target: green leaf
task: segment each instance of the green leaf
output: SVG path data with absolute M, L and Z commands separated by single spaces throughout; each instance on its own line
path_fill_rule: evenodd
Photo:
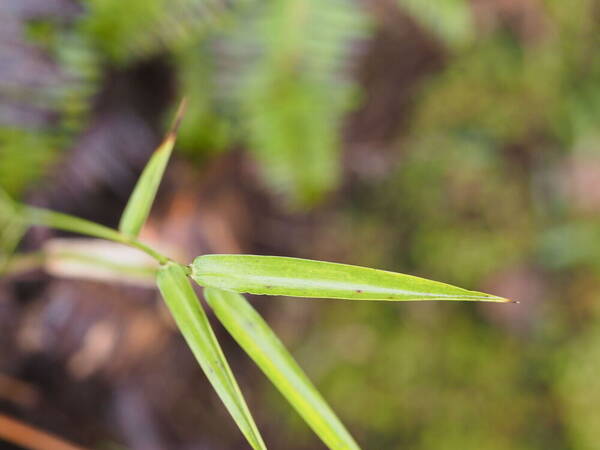
M 238 343 L 249 355 L 326 445 L 332 449 L 360 449 L 355 441 L 281 342 L 268 325 L 243 296 L 237 293 L 211 288 L 206 288 L 205 297 L 219 319 Z
M 364 300 L 408 301 L 413 300 L 452 300 L 510 302 L 507 299 L 413 276 L 385 271 L 349 265 L 285 257 L 246 255 L 204 255 L 195 259 L 192 265 L 192 278 L 202 286 L 218 288 L 237 292 L 267 295 L 277 295 Z
M 254 449 L 265 449 L 266 447 L 250 413 L 240 390 L 216 338 L 205 313 L 186 276 L 185 269 L 180 265 L 173 263 L 168 263 L 159 269 L 157 283 L 160 291 L 179 328 L 207 377 L 238 426 L 250 444 Z
M 185 99 L 180 105 L 171 128 L 161 145 L 157 148 L 144 169 L 131 195 L 121 218 L 119 226 L 119 230 L 124 234 L 131 237 L 137 237 L 148 216 L 168 162 L 176 139 L 177 129 L 181 121 L 185 106 Z

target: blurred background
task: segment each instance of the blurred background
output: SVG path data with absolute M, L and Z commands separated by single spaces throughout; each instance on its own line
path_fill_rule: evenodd
M 343 262 L 409 273 L 517 299 L 521 304 L 417 303 L 358 302 L 257 297 L 252 299 L 365 449 L 553 450 L 600 449 L 600 133 L 600 2 L 596 0 L 363 0 L 286 0 L 263 2 L 248 0 L 2 0 L 0 8 L 0 187 L 16 199 L 115 226 L 139 173 L 167 127 L 179 100 L 187 96 L 188 108 L 173 156 L 143 238 L 186 262 L 203 253 L 250 253 L 292 256 Z M 93 449 L 244 449 L 246 445 L 176 331 L 146 276 L 104 280 L 90 268 L 75 270 L 48 255 L 78 246 L 88 252 L 95 244 L 38 227 L 26 232 L 0 285 L 0 412 Z M 219 325 L 215 327 L 265 439 L 271 448 L 300 450 L 324 447 Z M 1 218 L 3 255 L 11 253 L 22 231 L 6 210 Z M 110 247 L 104 250 L 121 262 L 132 256 Z

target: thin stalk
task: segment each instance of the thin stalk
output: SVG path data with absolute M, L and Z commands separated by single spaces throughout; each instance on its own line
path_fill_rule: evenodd
M 145 244 L 137 240 L 127 240 L 126 245 L 136 248 L 144 252 L 152 257 L 158 261 L 162 266 L 172 260 L 166 256 L 161 254 Z
M 23 206 L 21 210 L 24 218 L 27 222 L 33 225 L 40 225 L 109 240 L 129 246 L 140 250 L 157 260 L 161 264 L 165 264 L 172 260 L 168 257 L 162 254 L 143 243 L 132 237 L 127 236 L 114 229 L 77 217 L 41 208 L 27 206 Z

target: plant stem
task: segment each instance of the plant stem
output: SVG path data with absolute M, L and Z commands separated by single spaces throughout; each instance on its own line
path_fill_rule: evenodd
M 171 259 L 160 253 L 143 243 L 139 241 L 135 240 L 130 240 L 127 242 L 123 242 L 127 245 L 131 246 L 140 250 L 146 253 L 158 261 L 162 266 L 172 260 Z
M 33 225 L 40 225 L 77 233 L 113 241 L 139 249 L 158 261 L 161 264 L 166 264 L 171 259 L 136 239 L 127 236 L 114 229 L 77 217 L 45 209 L 27 206 L 22 206 L 21 211 L 25 221 Z

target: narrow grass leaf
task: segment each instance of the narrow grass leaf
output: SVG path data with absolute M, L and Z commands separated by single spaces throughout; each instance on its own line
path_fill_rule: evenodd
M 157 277 L 157 283 L 160 291 L 179 328 L 207 377 L 222 401 L 253 449 L 266 449 L 265 445 L 248 408 L 204 311 L 201 306 L 197 297 L 190 284 L 183 267 L 174 263 L 169 263 L 160 268 Z
M 284 257 L 247 255 L 203 255 L 195 259 L 192 265 L 192 278 L 202 286 L 218 288 L 237 292 L 254 294 L 363 300 L 411 301 L 420 300 L 441 300 L 509 302 L 507 299 L 409 275 L 343 264 Z
M 290 403 L 307 423 L 330 449 L 359 449 L 358 445 L 294 359 L 268 325 L 243 296 L 237 293 L 213 288 L 205 288 L 205 298 L 219 319 L 234 338 Z
M 163 141 L 153 154 L 143 171 L 128 201 L 120 221 L 119 230 L 124 234 L 133 238 L 137 237 L 148 216 L 168 162 L 176 139 L 177 130 L 182 118 L 185 107 L 185 101 L 182 101 L 178 110 L 172 126 L 170 130 Z

